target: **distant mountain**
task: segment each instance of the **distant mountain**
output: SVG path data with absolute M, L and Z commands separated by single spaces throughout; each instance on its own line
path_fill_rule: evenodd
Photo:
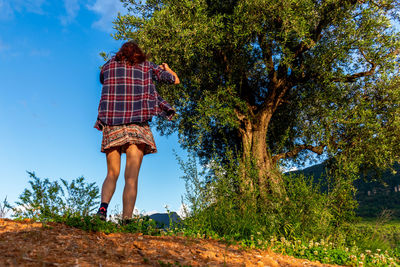
M 173 224 L 179 224 L 182 220 L 179 215 L 175 212 L 170 212 L 169 214 L 167 213 L 155 213 L 149 216 L 152 219 L 157 223 L 157 227 L 162 228 L 169 228 L 170 224 L 170 217 Z
M 389 170 L 383 171 L 380 177 L 376 172 L 371 171 L 364 176 L 360 176 L 360 178 L 353 183 L 357 189 L 356 199 L 359 203 L 359 206 L 357 210 L 357 214 L 362 217 L 377 217 L 385 210 L 389 210 L 394 218 L 400 218 L 400 164 L 396 163 L 394 166 L 396 173 L 393 173 Z M 303 174 L 306 176 L 313 176 L 315 182 L 323 182 L 325 171 L 325 164 L 322 163 L 300 170 L 289 172 L 296 174 Z
M 323 177 L 326 171 L 326 167 L 325 163 L 321 163 L 321 164 L 312 165 L 312 166 L 299 170 L 297 170 L 289 172 L 289 173 L 296 174 L 302 174 L 306 176 L 312 176 L 315 183 L 318 183 Z

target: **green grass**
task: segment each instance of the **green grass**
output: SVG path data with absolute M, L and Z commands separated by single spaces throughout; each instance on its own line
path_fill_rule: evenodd
M 212 238 L 229 244 L 236 243 L 248 248 L 270 249 L 276 252 L 323 263 L 358 266 L 400 266 L 400 220 L 391 220 L 393 213 L 384 210 L 378 219 L 363 219 L 355 222 L 352 211 L 355 207 L 346 182 L 335 185 L 337 190 L 327 195 L 309 179 L 303 176 L 293 176 L 284 178 L 289 200 L 272 198 L 265 200 L 268 205 L 259 205 L 255 193 L 239 194 L 232 187 L 238 176 L 235 171 L 231 171 L 227 177 L 220 177 L 213 182 L 212 187 L 193 176 L 193 184 L 197 186 L 188 196 L 192 206 L 192 214 L 179 225 L 173 225 L 168 229 L 158 229 L 156 223 L 147 216 L 136 216 L 130 224 L 124 225 L 110 221 L 105 222 L 96 217 L 84 216 L 79 206 L 93 204 L 94 195 L 88 199 L 87 204 L 77 203 L 70 208 L 64 204 L 78 198 L 60 198 L 61 190 L 57 183 L 51 183 L 32 175 L 31 190 L 26 189 L 20 197 L 20 202 L 28 208 L 21 211 L 13 209 L 16 218 L 28 218 L 43 222 L 46 228 L 52 226 L 47 222 L 57 222 L 88 231 L 108 233 L 141 233 L 147 235 L 175 235 L 199 238 Z M 83 181 L 76 194 L 86 194 L 88 188 Z M 167 262 L 165 266 L 176 264 Z M 116 214 L 113 218 L 121 218 Z
M 148 235 L 171 235 L 188 236 L 198 238 L 205 238 L 210 237 L 228 243 L 236 243 L 246 248 L 270 249 L 274 252 L 328 264 L 332 264 L 356 266 L 400 266 L 400 221 L 396 220 L 383 223 L 379 220 L 367 219 L 353 225 L 349 225 L 344 240 L 333 236 L 325 239 L 315 240 L 288 240 L 283 237 L 267 237 L 263 236 L 259 233 L 247 239 L 234 240 L 233 236 L 219 236 L 214 233 L 197 232 L 192 229 L 184 227 L 173 227 L 165 230 L 157 228 L 155 222 L 146 216 L 137 216 L 131 224 L 124 226 L 110 221 L 104 222 L 95 217 L 81 217 L 61 217 L 53 221 L 67 224 L 67 225 L 89 231 L 109 233 L 142 233 Z M 176 263 L 164 263 L 164 266 L 176 266 Z

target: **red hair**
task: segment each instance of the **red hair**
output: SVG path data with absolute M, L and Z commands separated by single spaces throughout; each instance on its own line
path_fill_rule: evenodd
M 135 42 L 131 41 L 124 43 L 118 52 L 117 52 L 115 57 L 117 62 L 125 62 L 130 65 L 139 64 L 145 61 L 146 61 L 147 57 Z

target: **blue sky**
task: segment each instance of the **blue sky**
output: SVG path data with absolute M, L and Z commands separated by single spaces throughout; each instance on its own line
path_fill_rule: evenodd
M 97 113 L 98 102 L 100 98 L 101 86 L 98 80 L 99 68 L 104 62 L 99 55 L 100 51 L 108 52 L 116 52 L 122 43 L 109 36 L 113 33 L 112 22 L 119 11 L 123 13 L 124 9 L 118 0 L 65 0 L 61 1 L 39 0 L 0 0 L 0 116 L 2 123 L 0 134 L 0 202 L 6 197 L 13 204 L 28 185 L 29 176 L 25 171 L 34 171 L 38 177 L 47 178 L 51 180 L 65 179 L 69 181 L 83 175 L 88 182 L 96 182 L 100 188 L 106 173 L 105 155 L 100 152 L 101 133 L 93 128 Z M 136 206 L 140 211 L 149 212 L 156 211 L 165 212 L 165 204 L 172 210 L 179 210 L 181 203 L 181 197 L 185 192 L 184 181 L 179 177 L 183 175 L 173 153 L 173 148 L 185 159 L 185 153 L 179 146 L 176 136 L 162 137 L 153 129 L 158 150 L 157 154 L 145 156 L 139 177 L 139 186 Z M 113 210 L 116 205 L 122 210 L 123 170 L 123 163 L 116 191 L 110 205 Z

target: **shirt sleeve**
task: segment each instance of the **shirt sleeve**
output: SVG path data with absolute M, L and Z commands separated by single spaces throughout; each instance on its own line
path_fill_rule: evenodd
M 104 84 L 104 76 L 103 67 L 100 72 L 100 83 L 103 84 Z
M 174 84 L 175 82 L 175 78 L 172 74 L 165 70 L 164 70 L 153 62 L 149 62 L 152 73 L 152 77 L 155 81 L 160 82 L 162 82 L 170 84 Z
M 100 83 L 103 84 L 104 84 L 104 71 L 106 67 L 111 61 L 115 60 L 115 57 L 114 57 L 109 60 L 102 66 L 99 77 L 100 79 Z
M 176 112 L 175 111 L 167 101 L 165 100 L 155 91 L 156 100 L 157 104 L 156 103 L 157 107 L 159 115 L 160 115 L 168 119 L 168 120 L 172 120 L 172 119 Z

